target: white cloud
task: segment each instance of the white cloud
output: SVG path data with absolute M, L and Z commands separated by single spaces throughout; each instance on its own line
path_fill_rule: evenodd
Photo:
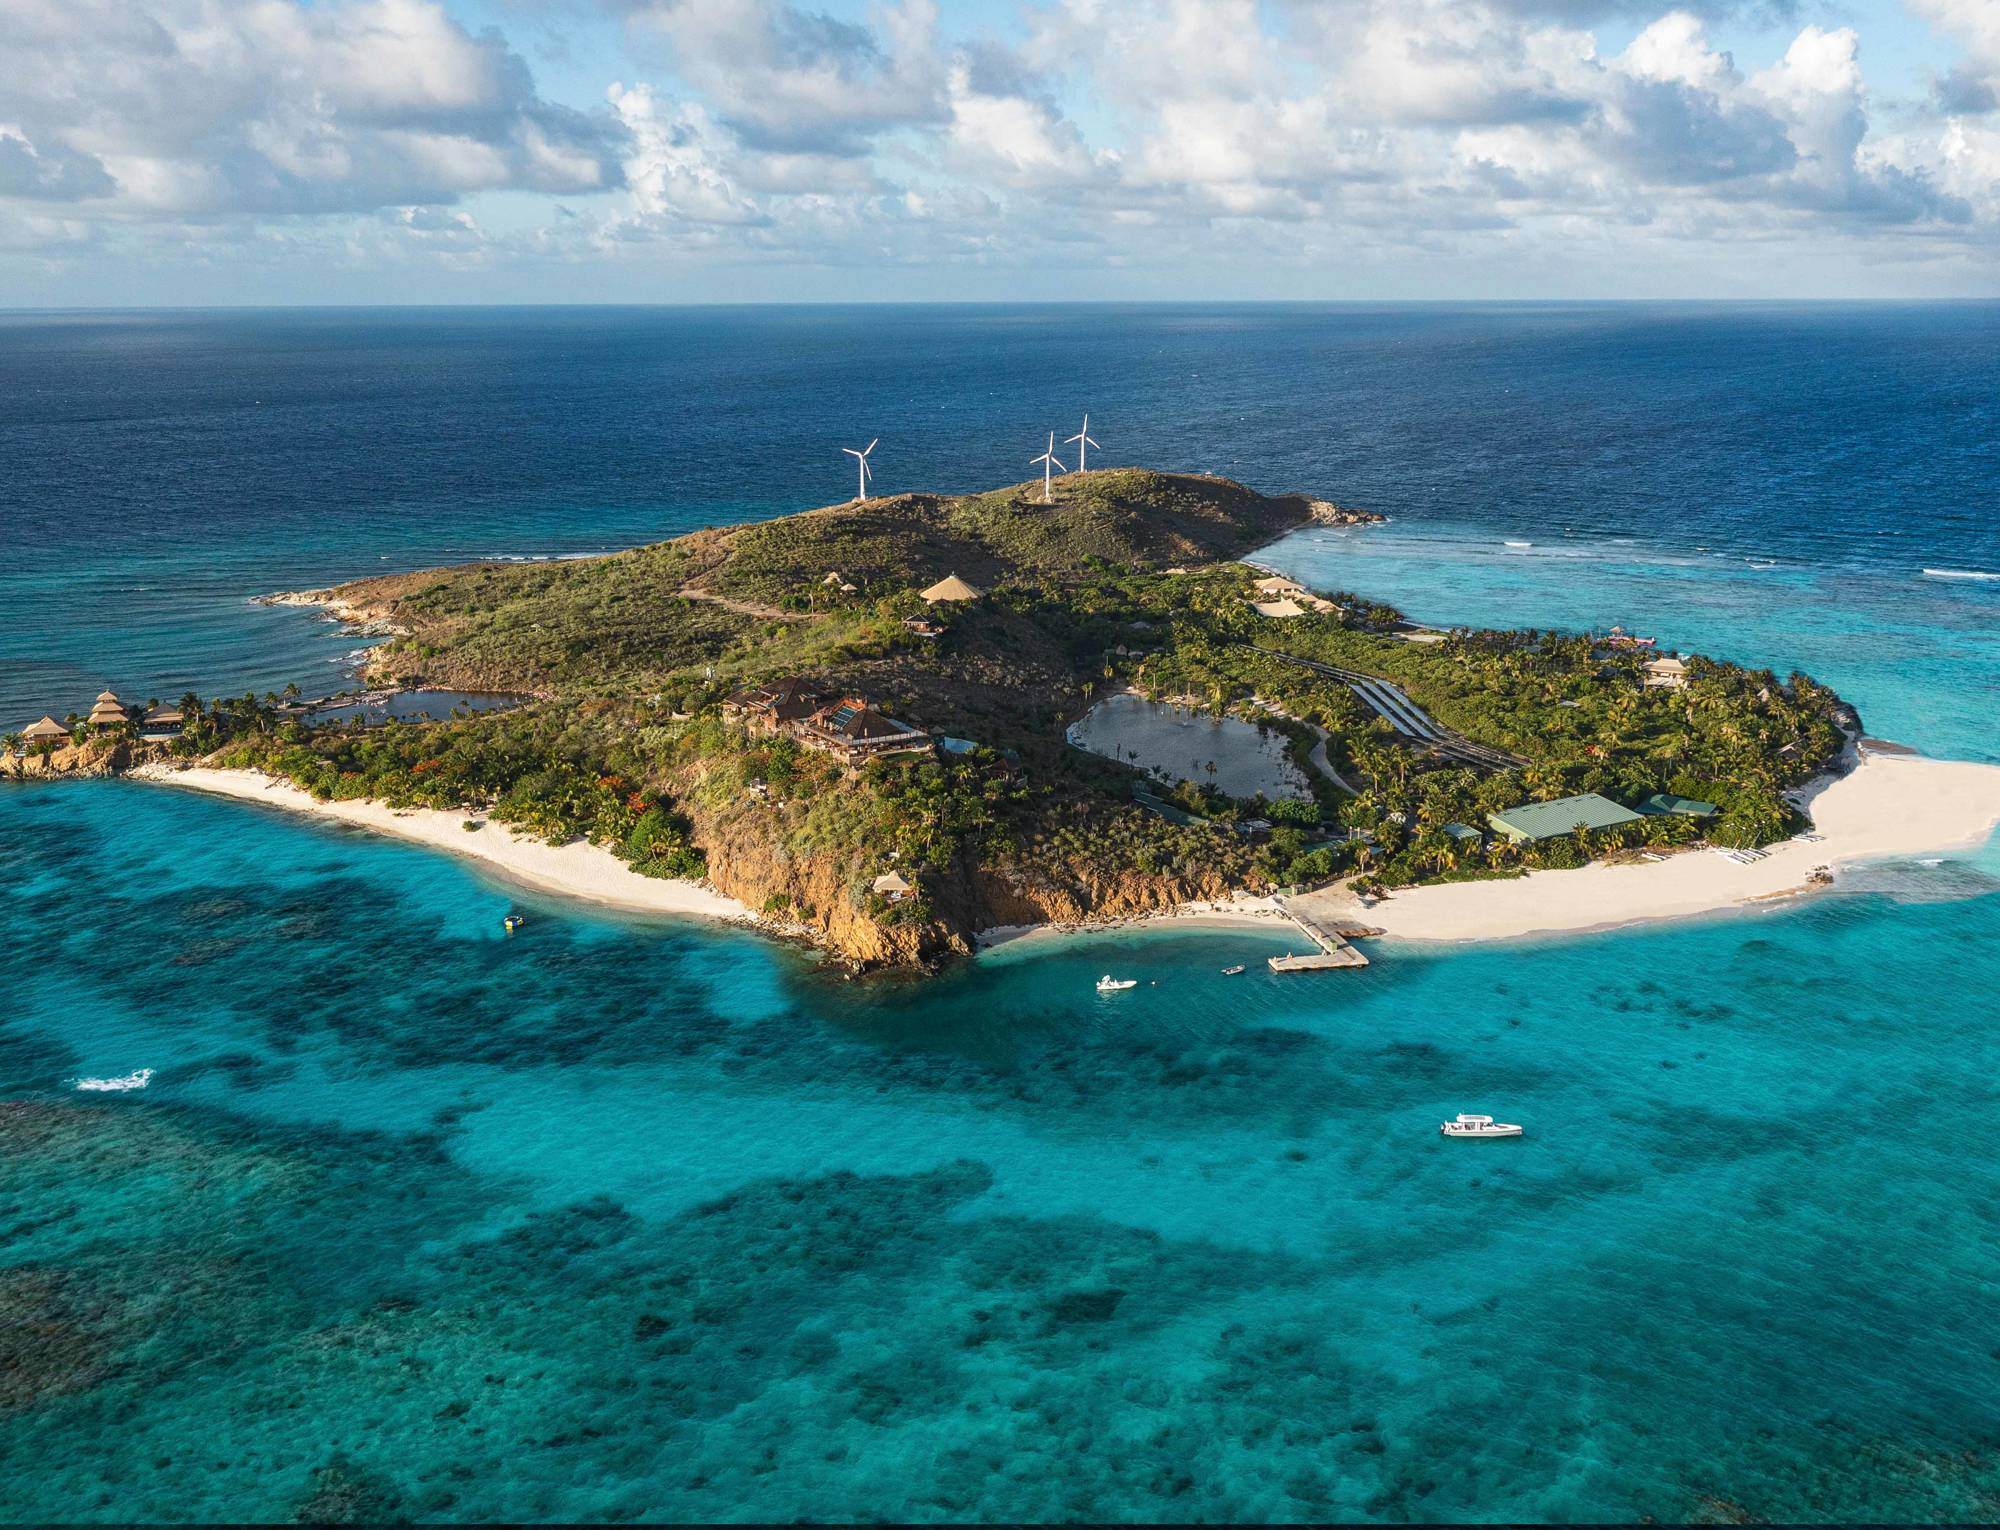
M 435 0 L 0 0 L 0 53 L 23 62 L 0 85 L 0 244 L 71 249 L 141 232 L 215 262 L 231 237 L 264 261 L 316 254 L 345 261 L 645 263 L 676 252 L 677 268 L 766 265 L 849 273 L 925 266 L 1050 271 L 1343 272 L 1363 258 L 1383 269 L 1556 269 L 1580 252 L 1686 270 L 1735 260 L 1782 281 L 1771 244 L 1848 248 L 1857 267 L 1891 241 L 1898 260 L 1976 259 L 2000 227 L 2000 112 L 1979 104 L 2000 74 L 2000 0 L 1912 0 L 1957 49 L 1930 105 L 1902 104 L 1882 130 L 1856 28 L 1799 22 L 1743 63 L 1711 42 L 1707 6 L 1646 7 L 1643 0 L 1029 0 L 1011 36 L 951 34 L 935 0 L 882 0 L 838 20 L 792 0 L 611 0 L 629 55 L 586 111 L 547 101 L 502 35 L 471 29 Z M 1620 51 L 1605 53 L 1588 22 L 1613 11 L 1641 23 Z M 514 193 L 503 219 L 449 209 L 489 191 Z
M 42 173 L 25 188 L 18 172 L 0 184 L 13 195 L 104 197 L 120 214 L 314 213 L 438 201 L 497 187 L 575 194 L 616 184 L 613 126 L 539 99 L 524 63 L 496 35 L 473 36 L 435 0 L 339 0 L 314 7 L 278 0 L 0 0 L 0 55 L 12 60 L 0 93 L 0 109 Z
M 753 147 L 831 155 L 862 154 L 877 135 L 902 123 L 942 121 L 944 73 L 936 39 L 937 7 L 933 0 L 905 0 L 880 12 L 875 28 L 860 26 L 774 0 L 626 0 L 634 27 L 666 43 L 674 68 L 702 96 L 716 115 Z

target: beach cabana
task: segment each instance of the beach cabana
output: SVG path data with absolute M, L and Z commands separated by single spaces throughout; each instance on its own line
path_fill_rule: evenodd
M 49 716 L 45 715 L 22 731 L 23 746 L 31 747 L 44 743 L 64 743 L 70 738 L 70 730 Z
M 924 601 L 931 604 L 975 600 L 982 597 L 984 592 L 953 573 L 919 593 Z
M 178 736 L 184 724 L 184 713 L 177 707 L 163 705 L 150 708 L 141 719 L 142 737 L 149 741 L 166 741 Z
M 885 898 L 892 903 L 902 902 L 914 894 L 914 887 L 897 872 L 891 871 L 878 876 L 872 884 L 873 892 Z
M 1714 817 L 1718 810 L 1716 804 L 1660 791 L 1650 795 L 1637 804 L 1637 812 L 1646 816 L 1677 815 L 1698 818 Z
M 1541 841 L 1560 837 L 1582 828 L 1593 832 L 1639 821 L 1642 816 L 1596 793 L 1585 793 L 1538 803 L 1524 804 L 1490 815 L 1488 820 L 1495 832 L 1516 843 Z

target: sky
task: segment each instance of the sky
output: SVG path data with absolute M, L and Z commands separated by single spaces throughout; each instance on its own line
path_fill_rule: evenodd
M 2000 0 L 981 0 L 37 0 L 0 1 L 0 307 L 348 303 L 2000 297 Z

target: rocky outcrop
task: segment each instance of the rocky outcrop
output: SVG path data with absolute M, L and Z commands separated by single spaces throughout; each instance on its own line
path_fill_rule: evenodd
M 1043 872 L 1011 867 L 1002 869 L 981 869 L 978 880 L 980 909 L 976 928 L 1026 924 L 1066 925 L 1097 922 L 1165 912 L 1190 904 L 1228 899 L 1239 890 L 1216 871 L 1192 875 L 1125 872 L 1112 875 L 1082 874 L 1057 878 Z
M 352 635 L 360 637 L 403 636 L 403 629 L 392 618 L 393 600 L 372 601 L 354 595 L 355 585 L 338 588 L 276 593 L 255 598 L 254 604 L 278 607 L 303 607 L 324 609 Z
M 75 779 L 113 775 L 127 768 L 133 762 L 134 750 L 125 740 L 119 740 L 107 745 L 94 741 L 63 747 L 45 755 L 37 751 L 24 756 L 0 748 L 0 777 L 11 779 Z
M 1314 524 L 1334 526 L 1349 526 L 1386 523 L 1388 517 L 1378 513 L 1340 507 L 1330 502 L 1318 499 L 1307 499 L 1307 508 L 1310 519 Z

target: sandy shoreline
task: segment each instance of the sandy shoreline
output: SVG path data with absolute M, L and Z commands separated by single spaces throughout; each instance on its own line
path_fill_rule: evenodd
M 1412 887 L 1366 909 L 1344 890 L 1305 895 L 1301 902 L 1319 916 L 1377 926 L 1390 941 L 1465 942 L 1582 933 L 1778 902 L 1806 892 L 1814 868 L 1976 850 L 2000 827 L 2000 766 L 1931 759 L 1891 748 L 1861 748 L 1854 769 L 1820 787 L 1810 802 L 1812 836 L 1771 846 L 1763 860 L 1744 865 L 1709 850 L 1682 851 L 1663 860 L 1530 873 L 1522 878 Z M 427 809 L 396 811 L 376 801 L 320 802 L 296 787 L 254 771 L 148 766 L 134 777 L 329 818 L 472 858 L 525 885 L 616 908 L 647 913 L 755 921 L 747 907 L 703 884 L 642 877 L 602 847 L 579 842 L 553 847 L 490 822 L 476 833 L 462 828 L 468 814 Z M 979 933 L 981 951 L 1028 940 L 1151 928 L 1260 928 L 1286 934 L 1295 928 L 1276 898 L 1247 896 L 1079 925 L 1002 926 Z
M 752 919 L 749 908 L 701 883 L 648 877 L 636 872 L 603 847 L 579 841 L 557 846 L 518 834 L 481 814 L 430 809 L 395 810 L 378 801 L 321 802 L 292 784 L 255 771 L 150 765 L 129 773 L 132 778 L 211 793 L 354 825 L 476 860 L 522 885 L 635 912 L 740 920 Z M 463 825 L 469 819 L 483 822 L 481 830 L 467 831 Z
M 1377 926 L 1389 941 L 1470 942 L 1588 933 L 1782 902 L 1813 890 L 1808 880 L 1814 869 L 1979 849 L 2000 826 L 2000 766 L 1930 759 L 1896 746 L 1870 742 L 1847 773 L 1822 784 L 1810 799 L 1811 836 L 1770 846 L 1764 859 L 1745 865 L 1707 849 L 1684 850 L 1659 861 L 1532 872 L 1521 878 L 1413 887 L 1369 907 L 1342 889 L 1292 899 L 1320 918 Z M 1009 926 L 981 933 L 981 950 L 1030 938 L 1163 928 L 1265 928 L 1277 933 L 1296 929 L 1275 898 L 1245 898 L 1074 926 Z
M 1072 936 L 1109 933 L 1114 931 L 1169 926 L 1182 929 L 1262 927 L 1277 933 L 1295 931 L 1297 927 L 1279 906 L 1277 898 L 1244 894 L 1233 899 L 1191 904 L 1176 909 L 1073 924 L 1024 924 L 991 927 L 978 933 L 977 944 L 982 953 L 1000 946 Z
M 1920 755 L 1863 747 L 1855 768 L 1822 787 L 1809 803 L 1814 836 L 1771 845 L 1765 858 L 1745 866 L 1707 849 L 1678 852 L 1665 860 L 1536 872 L 1511 880 L 1443 884 L 1403 890 L 1367 909 L 1345 894 L 1313 895 L 1312 905 L 1380 927 L 1390 939 L 1459 942 L 1587 932 L 1714 913 L 1778 901 L 1809 891 L 1808 877 L 1815 868 L 1976 850 L 2000 827 L 2000 766 L 1931 759 Z

